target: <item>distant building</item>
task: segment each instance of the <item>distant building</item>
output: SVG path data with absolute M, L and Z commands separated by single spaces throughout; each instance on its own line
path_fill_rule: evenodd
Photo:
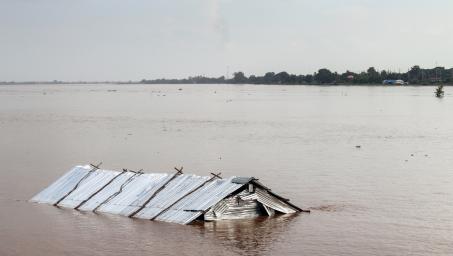
M 383 80 L 382 84 L 383 83 L 385 85 L 403 85 L 408 84 L 402 80 Z

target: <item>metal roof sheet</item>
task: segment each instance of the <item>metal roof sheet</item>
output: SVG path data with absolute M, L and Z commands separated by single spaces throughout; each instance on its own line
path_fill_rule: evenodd
M 185 174 L 150 173 L 146 174 L 127 171 L 122 172 L 97 169 L 89 165 L 76 166 L 30 200 L 34 202 L 56 204 L 60 206 L 74 208 L 84 211 L 96 211 L 146 219 L 184 224 L 188 224 L 207 211 L 213 206 L 242 187 L 255 178 L 233 177 L 226 179 L 221 179 L 214 177 Z M 274 201 L 266 192 L 266 196 L 259 196 L 266 205 L 271 205 L 278 208 L 285 208 L 283 203 Z
M 258 188 L 257 187 L 255 193 L 249 195 L 242 196 L 240 197 L 244 200 L 248 200 L 252 199 L 256 200 L 264 205 L 282 213 L 294 213 L 298 210 L 294 208 L 286 203 L 271 195 L 268 191 Z
M 155 220 L 185 224 L 189 223 L 198 217 L 204 211 L 243 185 L 230 182 L 234 177 L 227 179 L 215 179 L 207 183 L 210 177 L 185 174 L 179 175 L 169 182 L 174 174 L 158 173 L 140 174 L 129 172 L 122 172 L 106 170 L 93 170 L 90 165 L 76 166 L 30 200 L 34 202 L 54 204 L 60 200 L 59 206 L 74 208 L 78 206 L 81 211 L 96 211 L 128 216 L 141 208 L 146 201 L 160 189 L 159 193 L 138 212 L 134 217 L 145 219 L 151 219 L 158 216 Z M 186 196 L 190 192 L 205 183 L 206 184 Z
M 146 201 L 148 197 L 154 193 L 159 187 L 159 185 L 165 182 L 172 175 L 166 174 L 140 174 L 142 175 L 137 175 L 123 188 L 122 192 L 101 206 L 98 210 L 99 212 L 103 212 L 123 215 L 128 216 L 134 211 L 140 208 L 142 204 Z M 119 187 L 115 188 L 109 188 L 110 193 L 113 194 L 119 191 Z
M 50 204 L 54 204 L 71 190 L 82 178 L 84 176 L 88 173 L 91 168 L 88 166 L 76 166 L 61 177 L 45 189 L 36 195 L 30 200 L 33 202 L 46 203 Z
M 212 181 L 193 193 L 181 200 L 164 213 L 156 218 L 156 220 L 170 222 L 174 222 L 184 224 L 190 223 L 191 222 L 221 200 L 243 186 L 242 184 L 235 184 L 230 181 L 235 177 L 227 179 L 220 179 Z

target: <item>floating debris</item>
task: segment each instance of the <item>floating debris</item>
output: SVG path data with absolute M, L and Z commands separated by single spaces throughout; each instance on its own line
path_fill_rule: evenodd
M 176 173 L 172 174 L 162 173 L 151 173 L 145 174 L 142 170 L 134 171 L 125 169 L 121 171 L 101 170 L 98 165 L 86 165 L 84 166 L 76 166 L 48 187 L 33 197 L 31 202 L 45 203 L 57 206 L 72 208 L 77 210 L 117 214 L 130 217 L 183 224 L 188 224 L 196 220 L 214 221 L 215 220 L 252 218 L 263 215 L 285 214 L 301 212 L 310 212 L 301 209 L 263 185 L 254 177 L 232 177 L 224 179 L 218 174 L 213 173 L 209 176 L 200 176 L 182 173 L 182 168 L 175 168 Z
M 354 146 L 357 148 L 361 148 L 361 146 L 359 145 Z

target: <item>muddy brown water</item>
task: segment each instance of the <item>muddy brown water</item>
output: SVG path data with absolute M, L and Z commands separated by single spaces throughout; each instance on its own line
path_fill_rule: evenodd
M 360 87 L 188 85 L 49 85 L 30 86 L 0 86 L 0 255 L 453 255 L 453 100 L 446 87 L 446 98 L 438 99 L 433 96 L 434 87 Z M 173 172 L 173 166 L 184 166 L 185 172 L 203 175 L 220 170 L 224 176 L 253 176 L 302 208 L 311 209 L 313 213 L 238 221 L 226 221 L 183 226 L 102 214 L 85 213 L 26 201 L 76 164 L 100 162 L 104 162 L 103 167 L 111 169 L 144 169 L 149 172 Z

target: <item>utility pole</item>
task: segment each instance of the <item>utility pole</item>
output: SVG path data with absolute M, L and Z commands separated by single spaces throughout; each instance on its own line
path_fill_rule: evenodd
M 439 82 L 438 73 L 438 67 L 437 69 L 438 65 L 438 63 L 436 60 L 435 65 L 435 80 L 437 84 Z

